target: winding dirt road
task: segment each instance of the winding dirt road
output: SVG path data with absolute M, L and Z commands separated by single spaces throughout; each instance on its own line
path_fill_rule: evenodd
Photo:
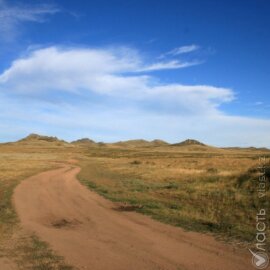
M 67 164 L 62 168 L 41 173 L 25 180 L 16 189 L 14 195 L 14 202 L 23 227 L 27 232 L 34 233 L 49 244 L 60 255 L 64 256 L 67 262 L 80 269 L 103 270 L 146 270 L 155 269 L 178 270 L 182 269 L 193 270 L 224 270 L 243 270 L 252 269 L 250 255 L 245 251 L 236 251 L 230 246 L 216 241 L 213 237 L 197 233 L 183 231 L 182 229 L 160 223 L 142 215 L 132 212 L 123 212 L 115 210 L 115 204 L 103 198 L 80 184 L 76 178 L 79 168 Z

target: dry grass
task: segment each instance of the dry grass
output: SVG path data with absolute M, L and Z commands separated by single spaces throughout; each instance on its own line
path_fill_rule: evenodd
M 141 208 L 133 207 L 136 211 L 147 214 L 161 221 L 192 230 L 216 233 L 227 238 L 238 239 L 251 243 L 254 238 L 256 229 L 255 224 L 256 213 L 260 202 L 257 197 L 256 188 L 257 173 L 248 173 L 250 168 L 255 168 L 259 163 L 259 157 L 267 153 L 258 151 L 208 149 L 201 151 L 196 148 L 192 150 L 184 148 L 163 147 L 157 150 L 156 148 L 150 149 L 130 150 L 124 149 L 112 150 L 108 148 L 99 152 L 94 149 L 88 148 L 88 160 L 81 161 L 82 170 L 78 178 L 85 184 L 109 199 L 131 205 L 141 205 Z M 266 201 L 270 199 L 269 191 L 266 197 Z M 238 184 L 244 178 L 243 185 Z
M 6 257 L 16 262 L 19 269 L 44 269 L 48 270 L 52 269 L 71 269 L 71 267 L 65 265 L 62 259 L 54 254 L 45 243 L 41 242 L 33 235 L 28 236 L 23 234 L 18 223 L 18 219 L 12 203 L 12 195 L 15 187 L 24 179 L 40 172 L 60 166 L 56 162 L 61 162 L 67 159 L 73 155 L 69 149 L 58 149 L 54 147 L 47 147 L 45 143 L 44 147 L 34 148 L 26 146 L 0 145 L 0 257 Z

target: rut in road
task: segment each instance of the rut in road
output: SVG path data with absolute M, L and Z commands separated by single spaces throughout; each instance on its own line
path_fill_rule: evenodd
M 234 250 L 231 246 L 217 241 L 212 236 L 191 232 L 187 232 L 179 228 L 157 222 L 146 216 L 137 213 L 116 211 L 114 203 L 107 200 L 80 184 L 76 177 L 81 168 L 66 165 L 62 168 L 44 172 L 24 180 L 15 190 L 14 195 L 15 206 L 23 227 L 27 232 L 34 233 L 49 244 L 58 254 L 64 256 L 66 262 L 80 269 L 103 270 L 155 270 L 159 269 L 178 270 L 182 269 L 193 270 L 225 270 L 229 269 L 236 270 L 242 270 L 253 269 L 250 260 L 250 256 L 246 251 Z

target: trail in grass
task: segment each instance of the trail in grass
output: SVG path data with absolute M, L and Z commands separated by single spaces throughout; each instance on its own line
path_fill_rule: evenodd
M 23 181 L 16 189 L 14 195 L 14 202 L 23 227 L 27 231 L 35 234 L 43 240 L 49 243 L 58 254 L 64 256 L 66 262 L 75 266 L 79 269 L 104 270 L 115 270 L 162 269 L 175 270 L 184 269 L 193 270 L 197 269 L 218 270 L 228 269 L 241 270 L 253 269 L 250 262 L 250 255 L 244 250 L 235 250 L 232 246 L 216 241 L 212 236 L 191 232 L 186 232 L 179 228 L 157 222 L 146 216 L 132 212 L 120 211 L 116 204 L 107 200 L 83 186 L 77 181 L 76 176 L 81 169 L 75 166 L 67 165 L 60 169 L 44 172 Z

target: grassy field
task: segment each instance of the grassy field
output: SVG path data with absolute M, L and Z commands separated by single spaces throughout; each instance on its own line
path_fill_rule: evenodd
M 54 168 L 59 167 L 57 163 L 68 159 L 72 154 L 69 148 L 60 148 L 54 145 L 42 147 L 37 146 L 33 147 L 26 145 L 7 145 L 0 145 L 0 258 L 7 258 L 16 263 L 18 268 L 23 270 L 28 269 L 48 270 L 59 269 L 63 270 L 74 269 L 64 263 L 62 258 L 53 253 L 46 244 L 33 235 L 26 235 L 21 231 L 17 217 L 12 202 L 12 195 L 15 187 L 24 179 L 39 172 Z
M 19 222 L 12 203 L 12 195 L 15 187 L 24 179 L 39 172 L 60 166 L 62 162 L 66 162 L 70 159 L 77 159 L 82 169 L 78 176 L 79 180 L 85 185 L 105 197 L 118 203 L 119 210 L 126 211 L 136 211 L 150 216 L 160 221 L 189 230 L 214 233 L 219 238 L 250 245 L 254 240 L 256 231 L 256 213 L 260 207 L 267 208 L 270 197 L 269 190 L 263 200 L 258 199 L 257 189 L 260 172 L 257 167 L 260 163 L 259 157 L 265 156 L 270 160 L 270 151 L 251 149 L 218 149 L 201 145 L 171 146 L 162 144 L 149 146 L 145 145 L 139 146 L 122 143 L 118 145 L 90 144 L 70 144 L 60 141 L 53 140 L 42 142 L 35 139 L 14 144 L 0 144 L 0 258 L 9 258 L 17 263 L 19 269 L 44 269 L 49 270 L 58 269 L 65 270 L 74 268 L 68 265 L 43 242 L 33 235 L 25 235 L 20 228 Z
M 259 151 L 237 150 L 209 149 L 205 150 L 201 147 L 194 148 L 176 147 L 162 147 L 164 148 L 124 149 L 105 149 L 98 151 L 94 148 L 89 148 L 87 152 L 88 159 L 81 161 L 82 170 L 78 176 L 82 183 L 105 197 L 115 201 L 123 203 L 122 209 L 133 210 L 149 215 L 163 222 L 191 230 L 215 233 L 216 236 L 224 237 L 228 240 L 238 241 L 249 244 L 254 241 L 256 229 L 255 218 L 259 207 L 268 207 L 270 196 L 269 190 L 264 200 L 259 200 L 257 192 L 258 179 L 260 173 L 257 168 L 259 164 L 259 157 L 268 155 Z

